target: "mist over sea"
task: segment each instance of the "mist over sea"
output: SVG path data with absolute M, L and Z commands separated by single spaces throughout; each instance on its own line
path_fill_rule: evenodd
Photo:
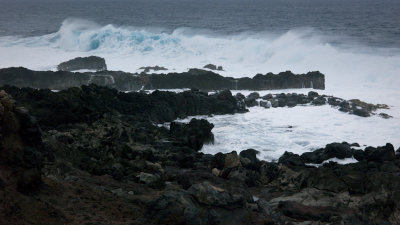
M 347 99 L 356 98 L 373 103 L 386 103 L 392 108 L 387 112 L 395 117 L 388 122 L 380 118 L 354 119 L 335 111 L 331 112 L 324 108 L 314 111 L 296 111 L 283 117 L 281 112 L 271 109 L 268 115 L 258 110 L 252 110 L 247 118 L 233 123 L 218 117 L 214 119 L 218 150 L 231 149 L 243 149 L 249 146 L 260 149 L 277 150 L 273 158 L 278 156 L 286 149 L 305 151 L 333 141 L 358 140 L 365 144 L 377 145 L 390 142 L 399 147 L 400 110 L 400 1 L 396 0 L 188 0 L 36 0 L 0 0 L 0 67 L 22 66 L 36 70 L 55 70 L 57 64 L 75 57 L 95 55 L 106 58 L 108 69 L 135 72 L 142 66 L 165 66 L 171 71 L 181 72 L 195 67 L 200 68 L 209 63 L 223 66 L 225 71 L 221 75 L 234 77 L 253 76 L 258 73 L 277 72 L 290 70 L 298 74 L 318 70 L 326 75 L 326 90 L 320 93 L 330 94 Z M 300 127 L 289 133 L 285 132 L 284 126 Z M 246 132 L 238 133 L 231 132 L 239 129 Z M 315 139 L 315 132 L 322 135 Z M 218 138 L 224 142 L 218 146 Z M 276 121 L 289 121 L 284 124 Z M 314 117 L 317 122 L 309 121 Z M 258 133 L 264 128 L 269 130 Z

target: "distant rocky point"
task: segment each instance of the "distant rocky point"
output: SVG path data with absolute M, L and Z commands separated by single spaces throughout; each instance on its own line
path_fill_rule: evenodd
M 60 71 L 68 71 L 87 70 L 91 70 L 100 71 L 107 70 L 105 59 L 97 56 L 91 56 L 87 57 L 78 57 L 65 62 L 61 63 L 56 67 Z
M 221 66 L 217 66 L 213 64 L 208 64 L 203 67 L 204 68 L 214 70 L 223 71 L 223 67 Z
M 151 71 L 149 70 L 157 71 L 168 70 L 167 68 L 160 66 L 148 66 L 144 67 L 140 67 L 139 69 L 142 69 L 144 73 L 148 73 Z

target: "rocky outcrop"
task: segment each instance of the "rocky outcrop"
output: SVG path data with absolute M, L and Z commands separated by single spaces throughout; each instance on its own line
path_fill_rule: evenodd
M 188 91 L 180 93 L 155 91 L 150 94 L 134 92 L 126 93 L 92 84 L 88 86 L 83 86 L 79 88 L 72 88 L 57 92 L 53 92 L 49 90 L 39 90 L 28 88 L 17 88 L 8 86 L 2 87 L 8 92 L 22 105 L 29 109 L 32 115 L 36 116 L 41 125 L 45 127 L 53 127 L 61 125 L 83 122 L 92 122 L 97 120 L 107 114 L 113 113 L 117 112 L 144 120 L 147 119 L 153 122 L 158 123 L 170 122 L 178 118 L 196 115 L 224 114 L 242 112 L 246 112 L 246 109 L 237 105 L 237 101 L 232 95 L 230 91 L 222 91 L 212 95 L 203 92 L 195 91 Z
M 229 77 L 224 77 L 211 71 L 207 71 L 198 69 L 191 69 L 187 72 L 179 73 L 157 74 L 135 74 L 118 71 L 105 71 L 76 73 L 65 71 L 59 71 L 55 72 L 49 71 L 34 71 L 23 68 L 6 68 L 0 70 L 0 85 L 11 85 L 19 87 L 45 88 L 56 90 L 61 90 L 73 87 L 77 87 L 94 83 L 98 85 L 115 88 L 121 91 L 134 91 L 150 89 L 177 89 L 188 88 L 199 89 L 207 91 L 223 90 L 227 89 L 234 90 L 264 90 L 294 88 L 306 88 L 325 89 L 324 75 L 319 72 L 310 72 L 306 74 L 296 75 L 290 72 L 286 72 L 277 74 L 257 75 L 253 78 L 241 78 L 237 79 Z M 157 67 L 149 67 L 144 69 L 154 69 Z M 160 67 L 156 69 L 164 69 Z
M 325 80 L 324 75 L 319 72 L 311 72 L 304 74 L 296 75 L 289 71 L 277 74 L 257 75 L 253 78 L 240 78 L 236 79 L 222 76 L 213 72 L 196 69 L 191 69 L 187 72 L 181 73 L 155 74 L 150 77 L 148 82 L 145 86 L 146 89 L 166 89 L 189 88 L 196 88 L 206 90 L 219 90 L 223 89 L 240 90 L 269 90 L 276 89 L 299 88 L 306 88 L 325 89 Z
M 209 70 L 214 70 L 223 71 L 223 67 L 221 66 L 217 66 L 213 64 L 208 64 L 206 65 L 202 68 L 211 69 Z
M 390 115 L 383 113 L 376 114 L 377 109 L 390 109 L 386 104 L 371 104 L 361 101 L 358 99 L 353 99 L 347 101 L 343 99 L 331 96 L 324 95 L 320 95 L 316 92 L 310 91 L 307 95 L 294 93 L 268 94 L 262 97 L 256 92 L 251 93 L 246 97 L 239 92 L 235 97 L 239 102 L 239 104 L 244 105 L 248 107 L 259 106 L 266 108 L 289 107 L 294 107 L 298 105 L 303 105 L 310 104 L 314 106 L 319 106 L 328 104 L 342 112 L 343 112 L 363 117 L 368 117 L 372 115 L 377 115 L 385 119 L 393 118 Z
M 152 70 L 155 71 L 159 71 L 168 70 L 167 68 L 160 66 L 149 66 L 145 67 L 141 67 L 138 69 L 143 70 L 143 73 L 148 73 Z
M 93 70 L 98 71 L 107 70 L 105 59 L 97 56 L 90 56 L 88 57 L 78 57 L 65 62 L 61 63 L 57 66 L 57 70 L 64 71 L 88 70 Z
M 195 150 L 200 150 L 203 146 L 204 143 L 214 143 L 214 136 L 211 131 L 214 125 L 209 123 L 208 121 L 203 119 L 199 120 L 193 118 L 188 124 L 184 124 L 173 122 L 170 125 L 170 133 L 172 137 L 178 141 L 178 143 L 181 143 Z

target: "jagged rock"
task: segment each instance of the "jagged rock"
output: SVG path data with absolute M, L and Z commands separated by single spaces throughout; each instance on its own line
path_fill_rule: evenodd
M 297 154 L 295 154 L 290 152 L 286 152 L 279 158 L 278 163 L 281 163 L 290 166 L 304 166 L 304 162 L 301 157 Z
M 244 100 L 246 98 L 243 94 L 239 93 L 238 92 L 235 96 L 236 99 L 239 100 Z
M 307 163 L 314 163 L 319 164 L 326 160 L 333 158 L 337 158 L 341 159 L 348 158 L 353 156 L 353 151 L 348 144 L 338 143 L 333 143 L 332 144 L 328 144 L 325 148 L 319 149 L 312 152 L 308 152 L 304 153 L 300 156 L 303 161 Z
M 40 169 L 43 167 L 43 159 L 45 156 L 41 136 L 42 135 L 41 130 L 34 118 L 29 115 L 27 110 L 23 108 L 17 108 L 14 101 L 3 89 L 0 93 L 0 166 L 3 170 L 0 174 L 0 179 L 8 186 L 12 187 L 22 193 L 30 193 L 39 189 L 42 182 Z
M 245 202 L 244 201 L 243 197 L 235 197 L 227 191 L 223 189 L 213 185 L 207 182 L 202 182 L 204 183 L 195 184 L 191 186 L 188 190 L 189 193 L 195 197 L 198 202 L 205 205 L 216 206 L 228 206 L 241 205 Z
M 232 168 L 242 166 L 240 160 L 239 156 L 238 156 L 236 151 L 233 151 L 233 152 L 226 154 L 225 159 L 225 168 Z
M 320 96 L 316 98 L 312 101 L 312 103 L 310 104 L 315 105 L 324 105 L 326 103 L 326 99 L 324 97 Z
M 362 150 L 355 150 L 353 156 L 357 161 L 363 161 L 365 158 L 365 152 Z
M 204 143 L 213 143 L 214 139 L 214 136 L 211 131 L 214 125 L 203 119 L 199 120 L 194 118 L 187 124 L 181 124 L 174 122 L 171 123 L 170 128 L 170 133 L 175 139 L 191 148 L 196 150 L 200 150 Z
M 393 117 L 385 113 L 379 113 L 379 116 L 385 119 L 393 118 Z
M 367 147 L 365 150 L 365 159 L 369 161 L 381 162 L 388 161 L 392 161 L 396 159 L 396 155 L 395 154 L 393 145 L 392 145 L 388 143 L 384 146 L 378 147 L 377 148 L 371 147 Z
M 162 182 L 160 176 L 156 174 L 152 174 L 141 172 L 140 173 L 138 176 L 140 182 L 143 183 L 150 185 L 157 185 Z
M 258 151 L 253 149 L 248 149 L 240 152 L 239 156 L 242 158 L 247 159 L 245 163 L 241 160 L 241 164 L 245 167 L 249 169 L 255 170 L 259 170 L 260 168 L 260 161 L 257 157 Z
M 90 56 L 88 57 L 78 57 L 65 62 L 61 63 L 57 66 L 57 69 L 61 71 L 70 71 L 83 70 L 83 69 L 100 71 L 103 70 L 107 70 L 107 65 L 106 67 L 105 59 L 97 56 Z
M 356 108 L 352 110 L 352 114 L 363 117 L 369 117 L 370 115 L 370 113 L 364 109 L 358 109 Z
M 217 66 L 213 64 L 208 64 L 203 67 L 204 68 L 205 68 L 213 70 L 223 71 L 223 67 L 221 66 Z
M 254 93 L 249 94 L 244 100 L 247 107 L 252 107 L 258 105 L 257 101 L 255 100 L 257 99 L 261 96 L 256 92 L 252 92 Z
M 311 99 L 313 99 L 319 96 L 319 94 L 317 92 L 311 91 L 309 92 L 308 93 L 308 97 Z
M 261 107 L 268 108 L 272 107 L 272 105 L 270 101 L 260 101 L 259 103 Z

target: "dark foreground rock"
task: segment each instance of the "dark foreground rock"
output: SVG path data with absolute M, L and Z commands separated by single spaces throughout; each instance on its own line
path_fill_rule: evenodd
M 178 143 L 182 143 L 187 146 L 195 150 L 200 150 L 203 146 L 204 143 L 214 143 L 214 136 L 211 131 L 213 127 L 213 124 L 210 124 L 207 120 L 201 119 L 202 120 L 193 119 L 187 124 L 181 124 L 173 121 L 170 125 L 170 133 L 172 137 L 178 140 Z
M 333 143 L 321 149 L 301 156 L 285 152 L 278 164 L 257 160 L 257 151 L 252 149 L 224 154 L 208 155 L 197 151 L 200 145 L 210 141 L 212 125 L 205 121 L 195 120 L 188 124 L 175 124 L 171 130 L 155 125 L 154 120 L 165 121 L 164 111 L 153 111 L 145 108 L 153 104 L 173 108 L 185 115 L 189 115 L 189 108 L 194 113 L 203 112 L 199 108 L 208 106 L 214 100 L 213 107 L 230 103 L 231 96 L 228 91 L 212 97 L 195 91 L 177 94 L 159 92 L 151 95 L 141 94 L 127 95 L 93 85 L 52 94 L 48 91 L 6 87 L 18 100 L 16 105 L 4 92 L 0 93 L 1 136 L 0 167 L 0 224 L 213 224 L 397 224 L 400 217 L 400 163 L 391 144 L 376 148 L 369 147 L 362 151 L 358 163 L 343 165 L 328 162 L 319 167 L 307 166 L 308 162 L 319 162 L 330 157 L 346 157 L 361 153 L 354 148 L 357 144 Z M 189 104 L 184 105 L 173 103 L 181 97 L 199 98 L 195 105 Z M 65 119 L 49 122 L 58 115 L 57 105 L 65 109 L 76 107 L 64 115 Z M 42 134 L 31 113 L 37 116 L 39 123 L 45 124 Z M 93 111 L 103 109 L 101 113 L 92 121 Z M 90 109 L 88 114 L 81 110 L 79 104 Z M 25 110 L 18 110 L 20 106 L 29 107 L 29 113 Z M 226 110 L 219 113 L 231 113 Z
M 87 57 L 78 57 L 65 62 L 61 63 L 57 66 L 57 69 L 61 71 L 66 71 L 87 70 L 94 70 L 98 71 L 107 70 L 105 59 L 97 56 L 91 56 Z
M 223 90 L 227 89 L 234 90 L 264 90 L 294 88 L 306 88 L 325 89 L 325 80 L 324 75 L 319 72 L 310 72 L 306 74 L 300 74 L 296 75 L 289 71 L 277 74 L 257 75 L 253 78 L 243 78 L 237 79 L 229 77 L 224 77 L 214 72 L 197 69 L 191 69 L 187 72 L 179 73 L 157 74 L 148 74 L 144 73 L 138 74 L 127 73 L 119 71 L 103 71 L 78 73 L 68 72 L 70 69 L 55 72 L 49 71 L 34 71 L 19 67 L 21 68 L 10 68 L 0 69 L 0 85 L 11 85 L 19 87 L 28 87 L 46 89 L 61 90 L 73 87 L 78 87 L 82 85 L 88 85 L 93 83 L 101 86 L 105 86 L 117 89 L 121 91 L 135 91 L 149 89 L 177 89 L 188 88 L 199 89 L 207 91 Z M 144 70 L 162 70 L 165 68 L 157 67 L 143 67 Z M 89 69 L 89 65 L 83 68 L 76 66 L 74 70 L 78 68 L 85 69 Z M 78 59 L 79 62 L 84 59 Z

